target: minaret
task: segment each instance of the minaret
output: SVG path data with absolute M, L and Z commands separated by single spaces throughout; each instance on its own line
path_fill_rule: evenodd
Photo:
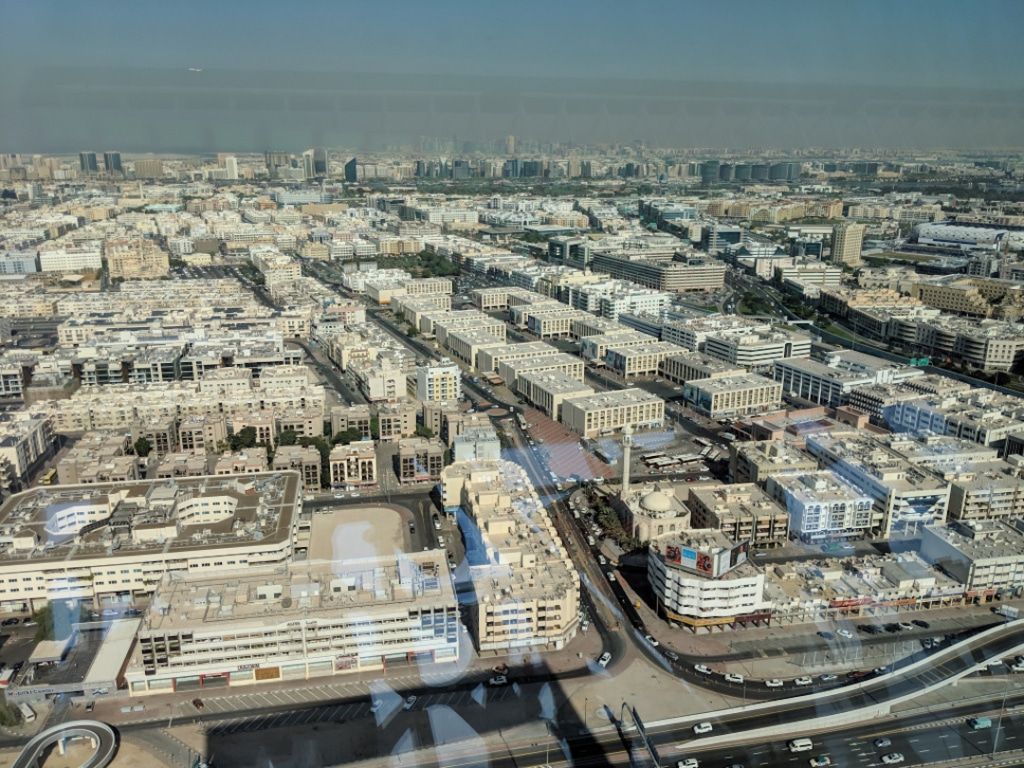
M 627 424 L 623 429 L 622 477 L 622 483 L 620 493 L 620 499 L 625 501 L 629 493 L 630 475 L 631 446 L 632 444 L 631 427 Z

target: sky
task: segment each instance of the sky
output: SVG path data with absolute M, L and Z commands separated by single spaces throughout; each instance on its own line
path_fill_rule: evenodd
M 484 142 L 512 134 L 537 141 L 614 142 L 641 140 L 658 145 L 688 147 L 921 146 L 1016 147 L 1024 133 L 1024 59 L 1019 55 L 1024 3 L 1017 0 L 900 0 L 849 2 L 788 0 L 703 2 L 628 0 L 366 2 L 117 1 L 0 0 L 0 151 L 76 151 L 82 148 L 120 148 L 125 151 L 298 150 L 313 144 L 371 149 L 433 137 Z

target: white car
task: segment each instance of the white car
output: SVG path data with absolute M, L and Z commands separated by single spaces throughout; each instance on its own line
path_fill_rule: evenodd
M 688 759 L 681 760 L 677 762 L 676 768 L 699 768 L 699 761 L 695 758 L 686 758 Z
M 411 710 L 415 705 L 419 697 L 412 695 L 405 699 L 403 706 L 403 710 L 407 711 Z
M 645 640 L 647 640 L 652 646 L 657 647 L 660 645 L 659 641 L 651 635 L 647 634 L 649 635 L 645 635 Z
M 496 675 L 489 678 L 488 683 L 489 686 L 502 686 L 507 684 L 508 680 L 507 676 L 503 675 Z
M 724 679 L 729 682 L 740 684 L 744 684 L 744 676 L 739 674 L 733 673 L 728 673 L 724 675 Z
M 813 684 L 813 681 L 811 677 L 804 676 L 796 678 L 793 682 L 797 686 L 808 686 Z
M 606 667 L 610 661 L 612 657 L 610 652 L 605 652 L 598 658 L 598 664 L 602 667 Z
M 694 669 L 697 673 L 701 674 L 706 675 L 712 674 L 712 670 L 707 666 L 703 664 L 694 664 Z
M 854 634 L 850 630 L 843 628 L 836 630 L 836 634 L 842 637 L 849 639 L 854 637 Z
M 765 681 L 765 686 L 769 688 L 780 688 L 784 686 L 783 680 L 777 679 L 770 679 Z
M 882 763 L 886 765 L 896 765 L 904 762 L 904 756 L 899 752 L 894 752 L 883 755 L 881 758 Z
M 714 729 L 711 723 L 706 721 L 704 721 L 694 725 L 692 730 L 695 735 L 701 735 L 709 733 Z

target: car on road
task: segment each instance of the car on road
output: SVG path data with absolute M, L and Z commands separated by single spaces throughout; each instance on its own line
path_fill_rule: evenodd
M 403 704 L 403 710 L 407 711 L 411 710 L 415 705 L 418 699 L 417 695 L 409 695 L 405 700 Z
M 837 675 L 833 674 L 823 674 L 819 676 L 819 681 L 824 682 L 832 682 L 838 679 Z
M 832 765 L 832 762 L 828 755 L 823 754 L 814 757 L 809 760 L 809 765 L 813 768 L 824 768 Z
M 799 686 L 808 686 L 813 684 L 813 679 L 808 676 L 802 676 L 794 679 L 794 685 Z
M 85 707 L 85 711 L 87 712 L 91 712 L 94 710 L 95 702 L 91 701 L 90 701 L 86 703 Z
M 607 565 L 608 562 L 606 557 L 603 555 L 599 555 L 598 557 L 598 561 L 600 565 Z
M 743 684 L 745 679 L 743 675 L 734 673 L 728 673 L 723 676 L 726 681 L 738 684 Z
M 664 655 L 672 661 L 677 662 L 680 658 L 678 654 L 671 650 L 665 650 Z
M 194 708 L 198 710 L 202 710 L 205 705 L 201 698 L 196 698 L 191 701 Z
M 607 574 L 608 581 L 613 583 L 617 581 L 617 579 L 614 573 L 610 571 Z
M 769 688 L 780 688 L 784 686 L 783 680 L 779 679 L 769 679 L 764 682 L 765 686 Z
M 854 637 L 854 634 L 850 630 L 843 628 L 837 630 L 836 634 L 844 638 L 849 639 Z
M 832 632 L 823 630 L 817 632 L 817 635 L 823 639 L 830 640 L 834 638 L 834 634 Z
M 598 658 L 598 664 L 602 667 L 606 667 L 610 661 L 612 657 L 611 652 L 605 652 Z
M 508 680 L 507 676 L 503 675 L 495 675 L 488 679 L 488 685 L 497 687 L 498 686 L 503 686 L 508 684 Z
M 699 768 L 699 761 L 695 758 L 687 758 L 682 760 L 681 760 L 676 763 L 676 768 Z
M 648 634 L 644 636 L 644 639 L 654 647 L 658 647 L 660 644 L 658 640 L 651 635 Z
M 377 714 L 381 710 L 383 706 L 383 702 L 380 700 L 374 700 L 371 705 L 370 710 L 371 714 Z
M 694 669 L 698 674 L 708 675 L 712 674 L 712 670 L 707 666 L 703 664 L 694 664 Z
M 903 763 L 905 758 L 902 753 L 898 752 L 884 754 L 881 758 L 882 763 L 886 765 L 894 765 Z
M 884 630 L 889 633 L 897 633 L 902 631 L 902 627 L 897 623 L 888 623 L 884 625 Z
M 714 729 L 711 723 L 706 721 L 698 723 L 694 725 L 692 730 L 695 735 L 701 735 L 709 733 Z
M 3 620 L 0 624 L 0 626 L 4 626 L 4 627 L 16 625 L 20 622 L 19 618 L 15 617 L 11 617 Z
M 911 622 L 914 626 L 925 629 L 931 628 L 929 622 L 919 619 L 915 619 Z
M 915 628 L 914 624 L 905 621 L 903 622 L 899 622 L 898 625 L 901 630 L 909 631 Z
M 891 739 L 887 737 L 881 737 L 874 740 L 873 743 L 874 747 L 879 749 L 886 748 L 892 745 Z

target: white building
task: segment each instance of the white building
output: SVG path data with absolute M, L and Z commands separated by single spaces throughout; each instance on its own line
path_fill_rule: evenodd
M 779 474 L 768 478 L 766 488 L 768 493 L 785 506 L 789 514 L 790 533 L 804 541 L 861 536 L 880 525 L 880 514 L 873 509 L 873 499 L 829 470 L 798 474 Z
M 768 622 L 772 605 L 764 597 L 765 576 L 763 572 L 747 561 L 748 542 L 734 543 L 720 532 L 691 530 L 652 540 L 648 550 L 648 580 L 654 592 L 659 611 L 670 620 L 686 626 L 695 632 L 739 624 Z
M 457 364 L 446 357 L 437 362 L 417 367 L 416 372 L 416 391 L 417 399 L 422 402 L 447 402 L 460 400 L 462 395 L 461 384 L 461 372 Z
M 138 640 L 123 675 L 133 696 L 281 682 L 388 668 L 392 663 L 433 665 L 458 661 L 461 623 L 449 567 L 442 550 L 388 556 L 330 561 L 309 561 L 271 568 L 247 569 L 229 576 L 169 574 L 160 585 L 138 631 Z

